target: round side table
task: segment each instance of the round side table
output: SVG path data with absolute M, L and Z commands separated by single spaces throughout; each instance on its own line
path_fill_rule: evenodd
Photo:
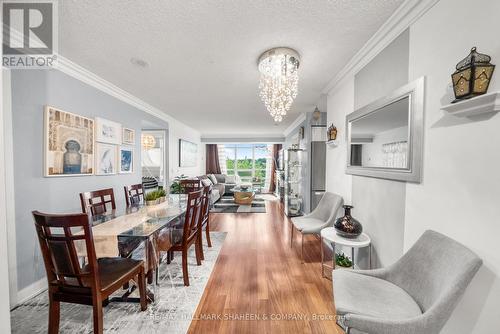
M 359 236 L 357 238 L 351 239 L 339 236 L 336 232 L 334 227 L 329 227 L 322 229 L 320 234 L 321 238 L 321 263 L 322 277 L 326 277 L 324 273 L 324 267 L 335 269 L 336 263 L 336 258 L 335 249 L 336 245 L 350 247 L 352 251 L 351 253 L 352 257 L 352 268 L 353 270 L 355 265 L 354 254 L 354 250 L 357 248 L 362 248 L 369 247 L 369 266 L 371 270 L 371 240 L 369 236 L 365 233 L 363 233 Z M 324 259 L 323 240 L 330 242 L 333 251 L 332 268 L 324 263 Z

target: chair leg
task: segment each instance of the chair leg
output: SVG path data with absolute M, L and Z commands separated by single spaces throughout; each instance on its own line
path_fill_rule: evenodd
M 205 228 L 205 229 L 206 236 L 208 247 L 212 247 L 211 239 L 210 238 L 210 233 L 209 224 L 208 220 Z
M 199 250 L 200 254 L 200 258 L 203 262 L 204 258 L 203 246 L 202 239 L 203 238 L 202 235 L 203 233 L 202 229 L 200 229 L 198 238 Z
M 291 225 L 291 233 L 290 244 L 291 249 L 293 245 L 293 242 L 294 228 L 293 224 L 289 224 Z
M 102 303 L 99 299 L 94 303 L 93 308 L 93 318 L 94 330 L 94 334 L 102 334 L 103 332 L 103 318 Z
M 145 281 L 144 269 L 142 267 L 140 271 L 138 274 L 138 284 L 140 296 L 140 301 L 141 311 L 145 311 L 147 308 L 146 290 Z
M 302 265 L 304 262 L 304 255 L 303 251 L 304 247 L 304 235 L 305 234 L 301 233 L 301 259 L 302 263 L 301 261 Z
M 195 252 L 197 264 L 198 266 L 202 264 L 201 262 L 203 255 L 201 245 L 201 234 L 198 234 L 198 239 L 199 240 L 195 241 Z
M 167 254 L 167 264 L 170 264 L 171 262 L 171 252 L 173 251 L 168 251 Z
M 189 286 L 188 268 L 187 265 L 187 249 L 183 249 L 182 254 L 182 267 L 184 283 L 185 286 Z
M 51 334 L 55 334 L 59 333 L 60 311 L 60 302 L 53 299 L 52 295 L 50 295 L 49 300 L 49 326 L 48 333 Z

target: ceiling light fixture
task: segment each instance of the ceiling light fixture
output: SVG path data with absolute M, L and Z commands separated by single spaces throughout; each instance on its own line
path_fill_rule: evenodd
M 260 85 L 259 83 L 260 96 L 266 107 L 276 123 L 281 122 L 290 109 L 293 102 L 297 95 L 298 89 L 298 69 L 300 62 L 300 56 L 296 51 L 290 48 L 282 47 L 271 49 L 265 52 L 259 57 L 258 66 L 260 73 Z

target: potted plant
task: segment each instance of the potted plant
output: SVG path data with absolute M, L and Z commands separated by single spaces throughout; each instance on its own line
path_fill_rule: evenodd
M 343 253 L 341 254 L 335 254 L 336 264 L 336 265 L 347 268 L 352 267 L 352 262 L 349 257 Z
M 162 187 L 160 188 L 155 192 L 157 192 L 158 202 L 161 203 L 165 202 L 166 200 L 166 192 Z
M 186 175 L 182 174 L 179 176 L 175 177 L 170 187 L 170 193 L 173 194 L 182 194 L 183 192 L 183 190 L 180 183 L 181 180 L 189 178 Z
M 159 203 L 158 202 L 157 191 L 155 190 L 153 191 L 151 191 L 145 194 L 145 201 L 147 206 L 155 205 Z

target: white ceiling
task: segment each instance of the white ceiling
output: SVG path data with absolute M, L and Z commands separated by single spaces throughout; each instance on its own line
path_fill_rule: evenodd
M 167 1 L 161 0 L 135 1 L 113 0 L 65 0 L 59 2 L 59 51 L 64 56 L 141 99 L 198 130 L 204 135 L 279 135 L 301 112 L 312 111 L 328 81 L 335 75 L 390 16 L 404 0 L 299 1 L 287 0 L 192 1 L 180 0 Z M 276 46 L 292 47 L 301 54 L 301 65 L 299 71 L 299 94 L 288 117 L 278 125 L 274 125 L 258 95 L 258 80 L 257 59 L 262 52 Z M 145 69 L 129 62 L 133 56 L 149 63 Z

